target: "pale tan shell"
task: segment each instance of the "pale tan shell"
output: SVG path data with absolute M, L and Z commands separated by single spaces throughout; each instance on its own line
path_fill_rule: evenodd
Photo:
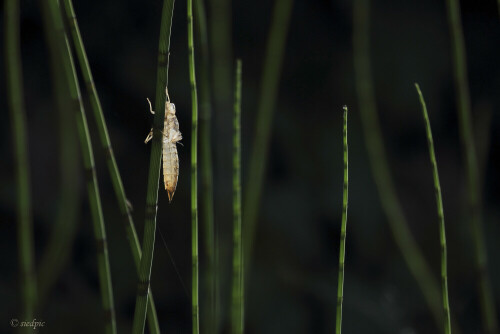
M 176 143 L 183 139 L 179 129 L 179 124 L 175 112 L 175 105 L 171 103 L 168 94 L 168 90 L 166 89 L 167 100 L 165 103 L 165 114 L 162 145 L 162 152 L 163 172 L 165 188 L 168 192 L 169 202 L 171 202 L 176 189 L 179 173 L 179 161 Z M 147 143 L 153 138 L 153 130 L 152 128 L 144 142 Z M 153 115 L 155 113 L 152 109 L 151 103 L 149 99 L 147 99 L 150 107 L 150 111 Z
M 179 124 L 175 114 L 175 105 L 169 102 L 165 102 L 165 113 L 164 132 L 162 152 L 163 156 L 163 172 L 165 188 L 168 191 L 169 201 L 171 201 L 175 192 L 178 180 L 179 172 L 179 161 L 176 143 L 182 139 L 182 136 L 179 130 Z

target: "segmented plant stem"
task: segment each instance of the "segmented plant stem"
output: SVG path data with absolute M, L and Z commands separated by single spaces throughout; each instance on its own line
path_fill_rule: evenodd
M 23 313 L 23 319 L 33 319 L 35 305 L 37 301 L 37 292 L 34 259 L 34 247 L 33 226 L 31 214 L 30 183 L 28 149 L 27 128 L 23 94 L 22 70 L 20 45 L 19 0 L 6 0 L 4 4 L 5 40 L 5 61 L 7 80 L 7 97 L 11 120 L 12 138 L 16 173 L 17 197 L 17 231 L 18 253 Z M 29 332 L 29 328 L 24 331 Z
M 105 153 L 109 174 L 111 178 L 114 190 L 123 219 L 124 225 L 136 268 L 138 271 L 142 252 L 131 214 L 130 205 L 127 204 L 127 199 L 120 174 L 117 166 L 107 128 L 99 97 L 94 82 L 93 77 L 81 36 L 72 2 L 71 0 L 64 0 L 65 11 L 71 31 L 72 39 L 80 67 L 81 72 L 89 94 L 94 117 L 97 124 L 98 131 L 102 149 Z M 152 333 L 160 333 L 157 315 L 151 291 L 149 291 L 149 305 L 148 310 L 149 328 Z
M 197 158 L 198 120 L 198 108 L 196 82 L 193 29 L 193 7 L 192 0 L 187 0 L 188 43 L 189 75 L 191 87 L 192 117 L 191 150 L 191 205 L 192 233 L 192 328 L 193 334 L 199 333 L 199 272 L 198 239 L 198 204 L 197 200 L 198 186 L 197 182 L 198 172 Z
M 369 0 L 355 0 L 353 7 L 353 47 L 355 78 L 361 118 L 367 150 L 373 174 L 383 209 L 387 217 L 390 228 L 396 242 L 412 274 L 415 278 L 424 295 L 425 299 L 431 310 L 437 325 L 442 327 L 442 313 L 439 300 L 439 290 L 438 285 L 421 251 L 411 233 L 399 202 L 389 170 L 386 153 L 383 144 L 379 121 L 377 113 L 369 57 Z
M 261 82 L 255 133 L 252 152 L 250 161 L 249 174 L 245 193 L 243 214 L 244 228 L 244 244 L 245 264 L 247 267 L 251 265 L 251 256 L 255 233 L 266 164 L 276 100 L 285 49 L 286 39 L 293 6 L 293 0 L 276 0 L 274 10 L 272 24 L 267 41 L 265 62 Z
M 61 59 L 66 82 L 68 86 L 76 120 L 83 160 L 93 226 L 97 252 L 98 268 L 101 296 L 104 312 L 105 332 L 109 334 L 116 334 L 116 328 L 113 295 L 104 221 L 101 205 L 95 168 L 91 141 L 77 77 L 71 52 L 65 30 L 64 29 L 61 11 L 57 0 L 51 0 L 47 2 L 42 2 L 42 9 L 44 10 L 45 24 L 50 32 L 57 36 L 57 50 L 53 50 L 53 56 Z
M 343 160 L 344 164 L 343 185 L 343 197 L 342 216 L 340 240 L 339 263 L 338 288 L 337 295 L 337 303 L 336 326 L 336 334 L 341 334 L 342 318 L 343 294 L 344 280 L 345 258 L 346 229 L 347 223 L 348 197 L 348 150 L 347 127 L 348 108 L 344 105 L 343 110 Z
M 462 27 L 459 2 L 456 0 L 446 0 L 448 20 L 452 44 L 452 53 L 453 69 L 457 103 L 460 135 L 465 162 L 467 175 L 467 185 L 469 209 L 474 241 L 479 293 L 481 301 L 481 307 L 484 329 L 489 333 L 498 333 L 498 323 L 494 298 L 490 280 L 488 273 L 487 254 L 483 228 L 481 206 L 481 195 L 479 183 L 478 166 L 473 131 L 468 82 L 465 45 Z
M 165 89 L 168 85 L 168 70 L 171 27 L 174 7 L 174 0 L 164 0 L 160 31 L 158 57 L 158 63 L 155 106 L 156 110 L 153 123 L 153 137 L 152 141 L 146 200 L 145 219 L 142 254 L 138 272 L 139 278 L 134 316 L 132 334 L 143 334 L 150 291 L 150 281 L 154 247 L 156 227 L 156 220 L 161 159 L 162 157 L 162 143 L 165 114 Z
M 212 110 L 210 76 L 210 62 L 206 13 L 203 0 L 195 0 L 194 5 L 195 20 L 194 22 L 197 34 L 197 38 L 199 49 L 199 57 L 200 61 L 199 66 L 200 115 L 199 120 L 200 142 L 201 196 L 201 205 L 200 209 L 202 226 L 202 235 L 205 236 L 205 250 L 207 261 L 205 272 L 202 276 L 202 282 L 204 281 L 205 290 L 204 294 L 207 306 L 201 314 L 201 322 L 204 332 L 213 333 L 217 333 L 218 323 L 219 298 L 218 293 L 218 262 L 216 256 L 216 230 L 214 222 L 214 202 L 213 193 L 212 144 L 211 132 Z
M 235 86 L 234 96 L 233 147 L 233 267 L 232 290 L 232 334 L 242 334 L 244 329 L 244 299 L 243 272 L 244 268 L 243 263 L 242 232 L 241 201 L 241 102 L 242 80 L 242 63 L 239 58 L 236 63 Z
M 435 155 L 433 139 L 431 128 L 426 105 L 423 95 L 418 84 L 415 84 L 422 107 L 422 111 L 425 123 L 428 144 L 431 164 L 433 169 L 433 177 L 439 224 L 440 236 L 441 258 L 441 271 L 442 293 L 442 303 L 444 314 L 444 324 L 443 326 L 445 334 L 451 334 L 450 309 L 449 305 L 448 290 L 447 265 L 447 252 L 446 239 L 444 215 L 440 183 L 437 165 L 437 161 Z

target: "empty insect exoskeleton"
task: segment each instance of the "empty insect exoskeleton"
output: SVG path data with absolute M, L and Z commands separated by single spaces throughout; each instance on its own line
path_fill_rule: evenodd
M 179 171 L 179 162 L 176 144 L 183 138 L 179 130 L 179 124 L 175 113 L 176 111 L 175 106 L 170 100 L 167 87 L 166 89 L 165 116 L 164 121 L 162 147 L 162 153 L 163 173 L 165 188 L 168 192 L 169 202 L 171 202 L 177 186 Z M 144 142 L 147 143 L 153 138 L 153 127 Z M 154 114 L 150 100 L 147 98 L 150 108 L 150 112 Z

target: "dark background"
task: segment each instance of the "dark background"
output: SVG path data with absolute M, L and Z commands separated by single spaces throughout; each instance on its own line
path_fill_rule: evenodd
M 381 207 L 368 161 L 357 106 L 353 74 L 352 47 L 352 7 L 350 1 L 295 1 L 284 59 L 254 249 L 255 255 L 247 293 L 246 324 L 247 333 L 333 333 L 335 318 L 342 187 L 342 104 L 349 105 L 349 139 L 350 173 L 343 328 L 346 333 L 438 333 L 433 318 L 394 241 Z M 482 333 L 474 264 L 472 234 L 466 211 L 465 173 L 458 132 L 449 38 L 444 1 L 423 0 L 419 1 L 373 1 L 371 13 L 371 58 L 377 102 L 386 147 L 397 191 L 412 231 L 437 279 L 440 266 L 439 237 L 431 170 L 422 115 L 414 84 L 418 81 L 426 99 L 432 125 L 443 194 L 448 243 L 450 305 L 463 333 Z M 127 196 L 134 207 L 133 216 L 141 241 L 150 148 L 142 143 L 153 123 L 145 97 L 154 98 L 159 27 L 162 2 L 112 1 L 74 1 L 75 9 Z M 484 227 L 490 263 L 489 268 L 497 304 L 500 308 L 499 183 L 498 177 L 500 84 L 500 21 L 495 1 L 461 1 L 475 132 L 482 169 Z M 36 261 L 46 247 L 58 206 L 58 121 L 40 10 L 37 1 L 21 1 L 22 54 L 31 169 Z M 166 193 L 160 190 L 157 222 L 185 285 L 190 286 L 190 103 L 187 60 L 186 10 L 184 1 L 176 1 L 172 28 L 169 85 L 170 98 L 176 105 L 184 146 L 179 147 L 181 172 L 174 200 L 169 205 Z M 47 322 L 41 333 L 90 333 L 101 328 L 101 310 L 92 227 L 82 171 L 74 189 L 80 193 L 79 225 L 70 258 L 48 300 L 35 317 Z M 9 319 L 21 317 L 16 240 L 15 188 L 11 130 L 6 102 L 5 69 L 1 66 L 0 161 L 0 332 L 10 333 Z M 274 2 L 234 1 L 233 5 L 233 55 L 243 60 L 243 189 L 250 181 L 247 176 L 265 48 Z M 87 113 L 93 143 L 106 226 L 119 333 L 131 330 L 136 290 L 136 274 L 88 102 Z M 174 269 L 166 248 L 158 235 L 151 281 L 163 333 L 187 333 L 191 331 L 190 299 Z M 220 231 L 224 326 L 227 332 L 231 250 L 230 164 L 225 165 L 219 145 L 213 145 L 215 158 L 216 218 Z M 214 127 L 214 143 L 230 141 L 227 130 Z M 214 116 L 217 121 L 231 116 L 230 111 L 219 111 Z

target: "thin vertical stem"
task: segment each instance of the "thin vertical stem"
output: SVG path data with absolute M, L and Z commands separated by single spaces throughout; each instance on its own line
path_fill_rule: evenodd
M 193 334 L 199 334 L 199 276 L 198 241 L 198 200 L 197 196 L 198 192 L 198 183 L 197 179 L 198 175 L 197 155 L 198 125 L 198 108 L 196 82 L 193 29 L 193 7 L 192 0 L 187 0 L 188 46 L 189 68 L 189 75 L 191 87 L 192 117 L 191 150 L 191 194 L 192 246 L 192 328 Z
M 442 327 L 442 314 L 439 299 L 439 287 L 418 245 L 412 235 L 396 194 L 395 188 L 390 174 L 385 151 L 376 107 L 369 55 L 369 0 L 355 0 L 353 7 L 353 47 L 355 78 L 361 118 L 368 155 L 371 165 L 373 174 L 383 209 L 387 217 L 390 228 L 396 242 L 412 274 L 415 278 L 424 296 L 438 327 Z
M 293 0 L 276 0 L 274 10 L 272 24 L 267 41 L 266 56 L 261 80 L 256 127 L 249 169 L 249 176 L 247 180 L 247 187 L 245 192 L 243 218 L 245 231 L 244 232 L 245 263 L 247 267 L 251 265 L 252 250 L 256 229 L 259 208 L 262 189 L 263 185 L 273 119 L 280 77 L 285 49 L 286 39 L 293 6 Z
M 488 261 L 482 220 L 481 203 L 481 194 L 479 182 L 478 165 L 473 132 L 469 90 L 468 83 L 465 45 L 462 27 L 459 2 L 455 0 L 446 0 L 448 20 L 452 44 L 452 53 L 453 69 L 457 103 L 460 135 L 466 168 L 469 212 L 474 240 L 479 292 L 484 329 L 489 333 L 498 333 L 498 325 L 496 308 L 488 272 Z
M 243 269 L 242 227 L 241 206 L 241 102 L 242 80 L 242 63 L 239 58 L 236 63 L 235 85 L 234 98 L 234 116 L 233 127 L 234 131 L 233 140 L 233 267 L 232 290 L 232 334 L 242 334 L 244 330 L 244 302 Z
M 340 240 L 339 263 L 338 288 L 337 297 L 336 331 L 336 334 L 341 334 L 342 318 L 343 290 L 344 284 L 345 254 L 346 233 L 348 202 L 348 150 L 347 127 L 348 108 L 344 105 L 343 110 L 343 160 L 344 164 L 343 185 L 343 197 L 342 216 Z
M 75 115 L 85 171 L 85 175 L 92 219 L 97 252 L 98 268 L 101 296 L 104 312 L 105 332 L 109 334 L 116 334 L 116 326 L 112 286 L 105 227 L 98 187 L 91 141 L 77 77 L 71 52 L 66 34 L 64 29 L 61 11 L 57 0 L 51 0 L 46 3 L 42 1 L 42 8 L 44 12 L 45 23 L 49 32 L 55 34 L 57 39 L 57 46 L 58 50 L 53 50 L 53 56 L 57 58 L 57 52 L 62 62 L 62 66 L 71 97 L 72 108 Z
M 163 6 L 159 40 L 157 80 L 156 89 L 156 98 L 155 102 L 156 112 L 154 116 L 153 127 L 154 134 L 152 140 L 146 199 L 145 218 L 142 252 L 138 273 L 139 278 L 133 324 L 132 333 L 137 334 L 142 334 L 144 331 L 147 307 L 150 293 L 150 281 L 154 247 L 156 227 L 156 220 L 161 159 L 162 155 L 162 146 L 163 130 L 165 115 L 165 88 L 168 84 L 168 70 L 171 27 L 174 7 L 174 0 L 165 0 Z
M 24 104 L 20 42 L 19 1 L 15 0 L 6 0 L 4 4 L 5 36 L 5 61 L 7 81 L 7 97 L 11 120 L 11 127 L 16 174 L 17 194 L 17 233 L 18 251 L 23 313 L 23 319 L 33 319 L 34 311 L 37 300 L 37 292 L 34 259 L 34 249 L 33 226 L 31 214 L 30 183 L 28 149 L 27 129 L 25 108 Z
M 195 20 L 194 22 L 197 34 L 197 38 L 199 49 L 199 57 L 200 61 L 199 66 L 200 115 L 199 120 L 200 139 L 201 199 L 201 205 L 200 209 L 202 226 L 202 233 L 205 237 L 205 251 L 207 259 L 206 271 L 202 277 L 202 283 L 204 278 L 206 290 L 204 294 L 207 307 L 201 315 L 202 316 L 201 323 L 205 329 L 204 332 L 213 333 L 217 333 L 218 323 L 218 301 L 219 301 L 217 284 L 218 273 L 217 266 L 215 238 L 214 212 L 212 154 L 212 141 L 211 132 L 212 110 L 210 76 L 210 60 L 205 6 L 203 0 L 195 0 L 194 5 Z
M 99 97 L 94 82 L 93 77 L 81 36 L 72 2 L 71 0 L 64 0 L 65 13 L 70 27 L 72 38 L 81 72 L 89 94 L 94 117 L 96 121 L 102 148 L 105 154 L 108 170 L 123 219 L 124 225 L 136 268 L 138 271 L 142 252 L 131 214 L 130 205 L 127 204 L 127 199 L 121 178 L 112 148 Z M 152 333 L 160 333 L 157 315 L 151 291 L 149 291 L 149 306 L 148 311 L 149 327 Z
M 434 145 L 432 133 L 426 105 L 423 95 L 418 84 L 415 84 L 422 107 L 422 111 L 425 123 L 428 144 L 431 164 L 433 169 L 433 177 L 439 224 L 440 236 L 441 258 L 441 271 L 442 293 L 442 305 L 444 313 L 444 334 L 451 334 L 450 309 L 449 305 L 448 290 L 447 265 L 447 252 L 446 239 L 444 215 L 441 190 L 438 171 L 437 162 L 435 155 Z

